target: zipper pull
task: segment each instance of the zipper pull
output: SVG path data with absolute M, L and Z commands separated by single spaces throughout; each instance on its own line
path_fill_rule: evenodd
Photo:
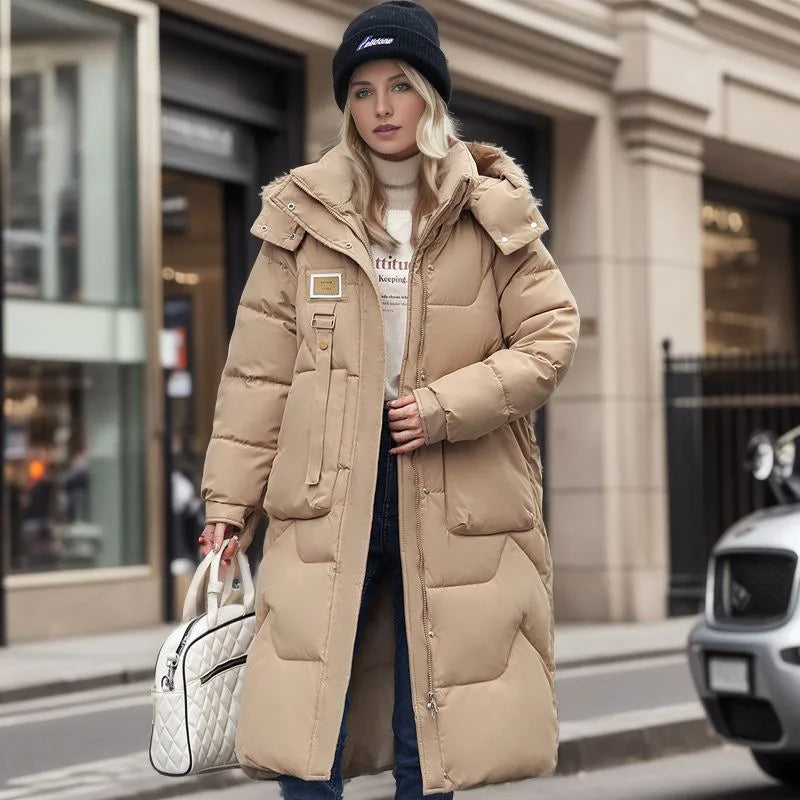
M 168 670 L 167 671 L 167 675 L 163 676 L 161 684 L 163 690 L 170 691 L 174 691 L 174 677 L 178 662 L 177 653 L 167 657 L 166 662 Z
M 438 708 L 433 691 L 431 690 L 428 694 L 427 704 L 426 705 L 431 714 L 434 719 L 436 718 L 438 712 Z

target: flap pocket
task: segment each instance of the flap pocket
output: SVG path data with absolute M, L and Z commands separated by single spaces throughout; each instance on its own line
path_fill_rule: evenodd
M 270 516 L 279 519 L 307 519 L 322 516 L 330 511 L 335 481 L 338 471 L 347 384 L 347 369 L 335 369 L 330 372 L 328 398 L 321 425 L 310 425 L 314 398 L 316 371 L 303 372 L 295 376 L 288 395 L 278 441 L 277 452 L 267 486 L 264 509 Z M 311 485 L 306 483 L 310 452 L 317 452 L 322 449 L 319 480 Z
M 511 426 L 507 424 L 478 439 L 453 443 L 443 441 L 444 485 L 447 529 L 456 534 L 491 534 L 530 530 L 535 526 L 536 510 L 531 470 Z

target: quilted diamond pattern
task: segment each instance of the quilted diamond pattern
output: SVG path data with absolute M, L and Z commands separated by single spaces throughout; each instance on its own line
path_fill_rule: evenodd
M 234 748 L 244 677 L 244 663 L 234 664 L 212 676 L 207 675 L 232 660 L 246 655 L 255 631 L 255 620 L 253 615 L 243 618 L 239 607 L 239 615 L 230 620 L 232 607 L 226 608 L 228 622 L 221 621 L 215 630 L 208 632 L 205 624 L 198 624 L 192 629 L 190 639 L 182 651 L 176 673 L 185 675 L 185 695 L 179 691 L 162 691 L 158 684 L 151 692 L 154 704 L 153 729 L 150 750 L 152 763 L 157 770 L 172 775 L 192 774 L 211 769 L 237 766 Z
M 222 662 L 246 653 L 254 634 L 254 617 L 249 617 L 245 619 L 240 618 L 194 641 L 187 646 L 185 660 L 186 672 L 185 672 L 187 687 L 194 679 L 198 679 Z
M 154 705 L 153 728 L 150 747 L 150 755 L 153 766 L 159 771 L 167 774 L 180 775 L 185 774 L 189 768 L 189 751 L 186 737 L 184 711 L 184 697 L 182 693 L 158 691 L 154 689 L 151 693 Z

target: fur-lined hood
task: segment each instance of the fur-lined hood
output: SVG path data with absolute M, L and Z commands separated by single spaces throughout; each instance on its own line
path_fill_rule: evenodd
M 452 202 L 458 188 L 465 187 L 459 206 L 468 209 L 504 254 L 512 253 L 542 235 L 547 229 L 526 175 L 521 168 L 502 148 L 486 143 L 457 141 L 444 159 L 439 197 L 442 205 Z M 276 231 L 288 230 L 288 249 L 295 249 L 298 234 L 297 225 L 307 230 L 301 219 L 281 219 L 275 214 L 285 214 L 292 202 L 285 197 L 296 187 L 315 198 L 331 211 L 346 218 L 358 216 L 351 202 L 353 185 L 350 166 L 340 147 L 330 149 L 319 161 L 295 169 L 276 179 L 262 189 L 264 208 L 258 224 L 263 224 L 266 213 Z M 262 238 L 264 234 L 253 231 Z

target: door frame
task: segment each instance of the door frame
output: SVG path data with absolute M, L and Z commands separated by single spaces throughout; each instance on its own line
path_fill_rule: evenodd
M 162 70 L 162 102 L 164 106 L 216 121 L 242 133 L 241 139 L 252 142 L 246 169 L 231 170 L 199 154 L 192 156 L 183 153 L 179 163 L 171 161 L 165 151 L 162 167 L 221 181 L 224 188 L 223 203 L 224 271 L 227 336 L 232 333 L 240 297 L 259 248 L 259 242 L 249 233 L 250 225 L 261 210 L 260 188 L 274 177 L 301 163 L 305 133 L 305 59 L 301 56 L 279 50 L 265 43 L 225 31 L 210 28 L 194 20 L 169 12 L 162 12 L 160 30 L 162 48 L 172 40 L 191 50 L 195 46 L 201 54 L 211 50 L 253 71 L 254 64 L 263 81 L 271 71 L 281 82 L 285 104 L 281 107 L 272 106 L 254 107 L 253 101 L 230 95 L 220 107 L 219 98 L 202 79 L 187 93 L 184 86 L 172 86 L 168 69 Z M 170 480 L 165 474 L 164 540 L 171 549 L 174 539 Z M 169 566 L 172 555 L 167 551 L 163 573 L 165 619 L 169 617 L 173 602 L 173 584 Z M 162 388 L 165 426 L 169 426 L 168 401 Z M 169 455 L 165 448 L 163 458 L 166 473 L 169 462 Z M 157 323 L 163 324 L 163 304 Z M 260 551 L 257 541 L 251 552 Z

